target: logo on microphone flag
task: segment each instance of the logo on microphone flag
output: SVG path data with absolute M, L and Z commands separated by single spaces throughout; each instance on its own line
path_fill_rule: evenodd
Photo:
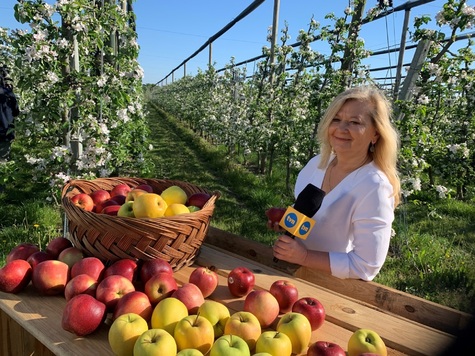
M 292 235 L 301 239 L 306 239 L 309 233 L 313 227 L 315 223 L 313 219 L 306 216 L 295 209 L 289 206 L 286 211 L 279 224 L 283 228 Z

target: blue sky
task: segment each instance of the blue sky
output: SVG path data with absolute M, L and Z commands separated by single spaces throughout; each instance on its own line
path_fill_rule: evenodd
M 137 17 L 138 42 L 141 47 L 139 61 L 145 73 L 144 83 L 157 83 L 206 42 L 209 38 L 219 31 L 251 4 L 252 0 L 241 1 L 209 0 L 198 1 L 194 0 L 135 0 L 134 7 Z M 252 13 L 233 27 L 214 43 L 212 49 L 213 61 L 218 69 L 224 67 L 232 57 L 238 62 L 260 55 L 262 47 L 269 44 L 266 40 L 268 29 L 272 24 L 274 0 L 267 0 Z M 290 43 L 295 43 L 299 29 L 307 29 L 312 16 L 318 21 L 325 25 L 324 15 L 333 12 L 340 17 L 348 4 L 348 0 L 319 1 L 311 0 L 280 0 L 279 32 L 287 21 L 291 38 Z M 364 26 L 361 35 L 365 40 L 366 48 L 375 51 L 392 47 L 400 42 L 404 13 L 401 11 Z M 13 18 L 13 7 L 17 0 L 0 0 L 0 26 L 11 28 L 22 27 Z M 411 17 L 423 15 L 435 15 L 442 7 L 444 0 L 435 0 L 411 10 Z M 209 51 L 206 49 L 187 63 L 186 74 L 196 74 L 198 68 L 207 69 Z M 384 66 L 397 64 L 397 52 L 373 59 L 372 66 Z M 376 5 L 377 0 L 367 0 L 366 10 Z M 175 80 L 184 74 L 183 67 L 175 72 Z M 395 7 L 408 2 L 393 0 Z M 315 44 L 314 48 L 324 53 L 325 49 Z M 248 64 L 248 72 L 252 72 L 254 64 Z M 406 62 L 411 61 L 410 53 L 408 53 Z M 54 4 L 54 0 L 45 0 Z M 472 0 L 468 4 L 474 5 Z

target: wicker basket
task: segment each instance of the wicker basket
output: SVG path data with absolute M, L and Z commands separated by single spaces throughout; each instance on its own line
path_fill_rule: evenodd
M 93 180 L 72 180 L 63 187 L 62 194 L 62 205 L 67 217 L 69 238 L 75 246 L 81 249 L 86 255 L 97 257 L 107 264 L 119 259 L 128 258 L 139 260 L 146 260 L 158 258 L 168 261 L 175 271 L 193 263 L 206 236 L 215 205 L 215 201 L 220 197 L 218 192 L 212 193 L 194 185 L 182 181 L 133 178 L 100 178 Z M 150 184 L 156 193 L 160 194 L 165 189 L 173 185 L 179 186 L 189 195 L 199 192 L 209 193 L 211 197 L 202 209 L 193 213 L 152 219 L 119 217 L 88 212 L 74 205 L 69 198 L 79 193 L 88 193 L 100 189 L 110 190 L 115 186 L 124 183 L 132 187 L 142 184 Z

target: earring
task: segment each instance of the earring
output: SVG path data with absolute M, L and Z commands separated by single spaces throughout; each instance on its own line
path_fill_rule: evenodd
M 373 142 L 371 142 L 369 150 L 371 153 L 374 153 L 375 149 L 375 143 Z

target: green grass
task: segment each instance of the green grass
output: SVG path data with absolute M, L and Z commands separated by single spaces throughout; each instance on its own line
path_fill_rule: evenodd
M 411 201 L 402 205 L 397 209 L 394 227 L 396 233 L 392 240 L 387 261 L 375 281 L 380 283 L 462 311 L 472 312 L 475 308 L 475 207 L 473 202 L 462 202 L 451 200 L 440 200 L 436 202 Z M 271 206 L 286 206 L 292 203 L 292 195 L 285 187 L 284 177 L 276 166 L 273 177 L 264 177 L 254 173 L 251 166 L 244 166 L 233 161 L 224 149 L 213 146 L 200 139 L 194 132 L 181 126 L 179 122 L 154 107 L 150 107 L 149 123 L 154 147 L 151 157 L 156 169 L 149 175 L 158 178 L 183 180 L 220 193 L 212 221 L 212 226 L 270 245 L 275 238 L 275 234 L 266 229 L 264 211 Z M 62 216 L 60 208 L 52 202 L 47 202 L 48 188 L 35 185 L 26 178 L 8 183 L 6 193 L 0 194 L 0 262 L 3 266 L 6 254 L 18 242 L 32 242 L 44 245 L 51 239 L 62 234 Z

